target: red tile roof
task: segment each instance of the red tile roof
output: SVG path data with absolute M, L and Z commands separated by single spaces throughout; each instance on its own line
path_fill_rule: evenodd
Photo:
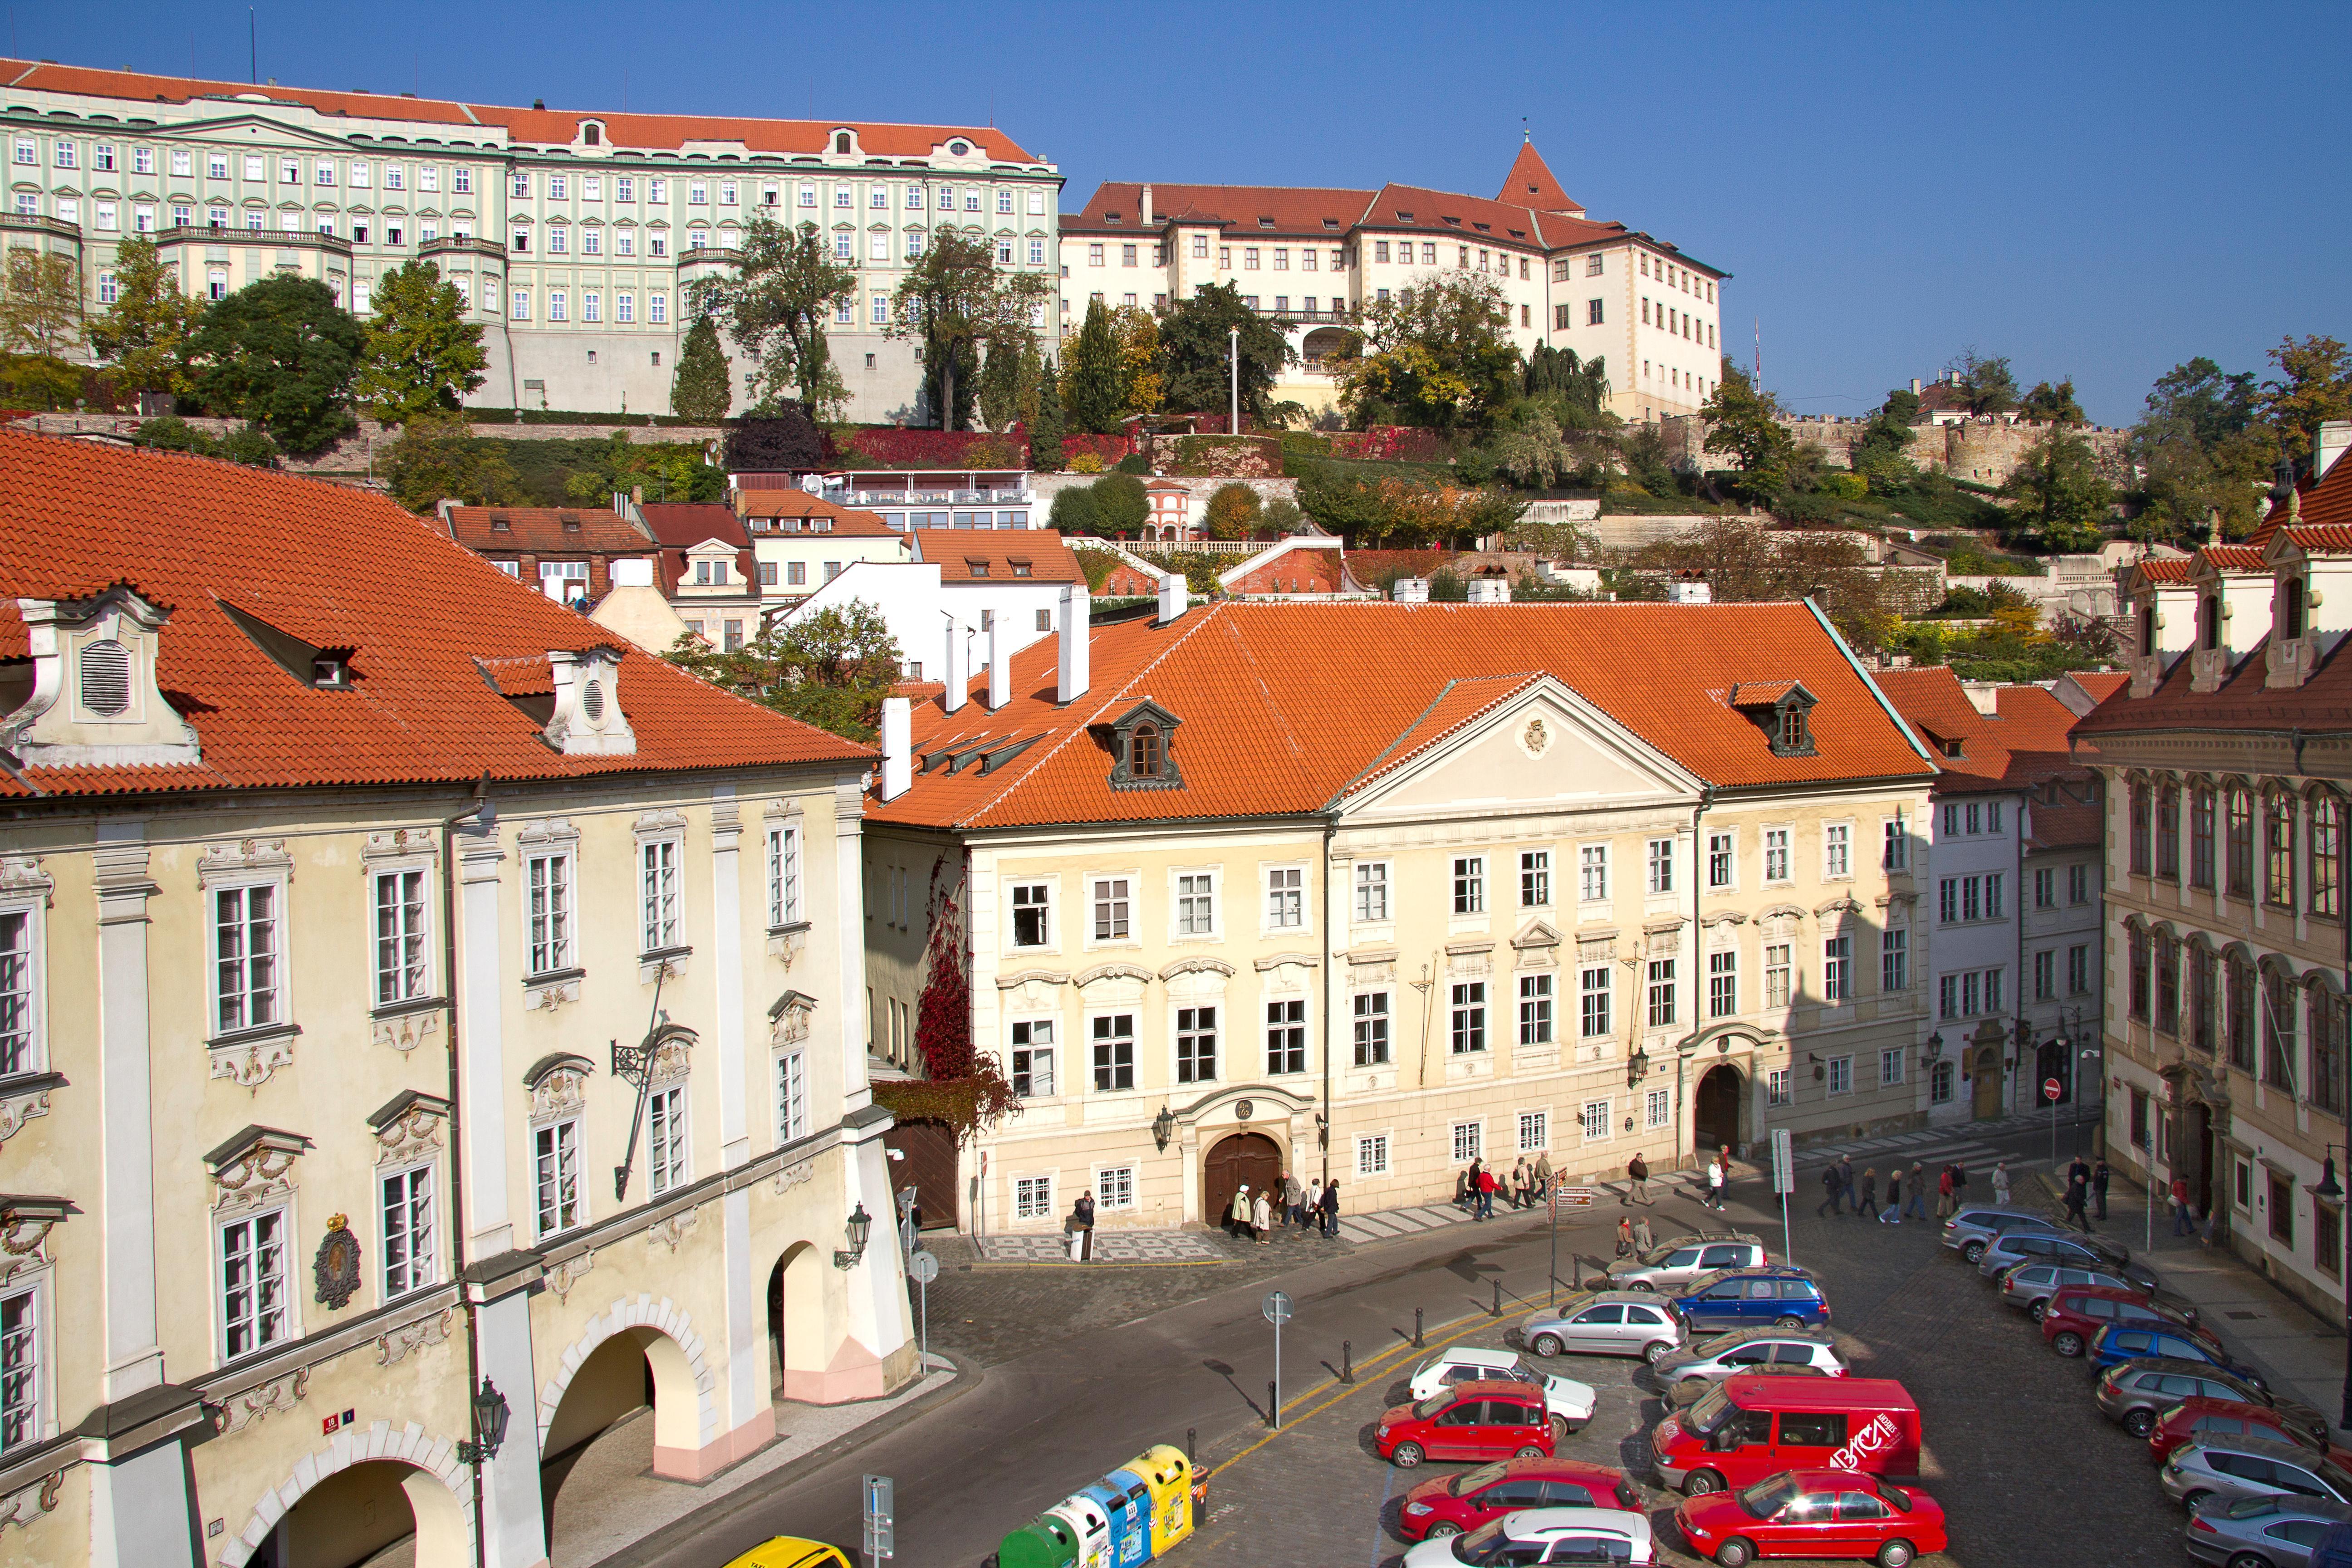
M 1568 197 L 1542 158 L 1529 142 L 1524 142 L 1496 199 L 1499 202 L 1528 207 L 1538 211 L 1582 217 L 1585 209 Z
M 501 127 L 517 142 L 570 146 L 576 142 L 583 121 L 596 121 L 604 126 L 607 147 L 676 150 L 689 142 L 740 142 L 751 152 L 823 154 L 835 129 L 853 129 L 866 155 L 925 157 L 953 138 L 968 140 L 992 160 L 1028 163 L 1038 160 L 995 128 L 758 119 L 513 108 L 359 91 L 345 92 L 276 85 L 259 89 L 248 84 L 0 58 L 0 82 L 13 89 L 152 102 L 262 97 L 272 102 L 302 104 L 322 114 L 421 122 L 457 127 Z
M 748 548 L 751 538 L 731 508 L 717 503 L 647 503 L 639 508 L 656 541 L 665 545 L 690 548 L 714 539 Z
M 2129 675 L 2119 671 L 2070 671 L 2073 680 L 2096 703 L 2102 702 L 2129 684 Z
M 953 739 L 1039 740 L 997 770 L 919 773 L 906 795 L 869 808 L 879 820 L 963 826 L 1297 815 L 1320 812 L 1373 773 L 1433 743 L 1533 679 L 1554 677 L 1690 771 L 1725 787 L 1765 787 L 1870 777 L 1924 782 L 1932 773 L 1837 643 L 1802 605 L 1425 605 L 1223 601 L 1192 609 L 1168 626 L 1141 618 L 1096 627 L 1090 641 L 1091 689 L 1066 709 L 1055 704 L 1056 639 L 1033 644 L 1012 661 L 1013 700 L 1000 712 L 971 705 L 952 715 L 929 702 L 916 710 L 912 732 L 918 753 Z M 1148 696 L 1182 721 L 1171 744 L 1184 780 L 1182 789 L 1114 792 L 1100 729 Z M 1777 758 L 1762 728 L 1726 701 L 1742 680 L 1798 679 L 1821 700 L 1811 721 L 1817 755 Z
M 905 531 L 889 525 L 877 511 L 845 507 L 796 488 L 767 489 L 747 487 L 737 490 L 739 511 L 743 518 L 795 520 L 832 519 L 832 527 L 824 532 L 850 536 L 901 536 Z M 775 531 L 761 530 L 761 537 L 775 537 Z
M 2100 844 L 2104 832 L 2104 811 L 2096 805 L 2052 805 L 2036 803 L 2030 805 L 2029 842 L 2034 847 L 2045 849 L 2085 847 Z
M 31 782 L 50 794 L 131 794 L 160 790 L 518 780 L 863 760 L 866 750 L 726 694 L 635 649 L 623 650 L 617 695 L 638 740 L 635 756 L 565 756 L 549 749 L 537 724 L 509 704 L 492 684 L 543 681 L 548 651 L 614 646 L 604 629 L 520 584 L 449 538 L 436 521 L 413 516 L 385 499 L 312 480 L 182 455 L 126 449 L 0 430 L 0 579 L 6 600 L 85 598 L 120 581 L 172 611 L 161 635 L 160 687 L 201 737 L 201 766 L 35 768 Z M 352 647 L 350 690 L 316 689 L 292 679 L 223 612 L 224 601 L 314 644 Z M 12 602 L 0 612 L 0 654 L 25 658 L 26 630 Z
M 2268 569 L 2263 558 L 2263 550 L 2248 544 L 2210 544 L 2200 548 L 2196 553 L 2198 559 L 2221 572 L 2265 573 Z
M 2307 553 L 2329 553 L 2352 552 L 2352 521 L 2335 523 L 2290 525 L 2282 530 L 2290 542 Z
M 1157 233 L 1171 223 L 1228 225 L 1238 234 L 1260 232 L 1286 238 L 1343 234 L 1360 219 L 1375 193 L 1368 189 L 1209 184 L 1169 184 L 1152 181 L 1153 219 L 1148 231 L 1141 218 L 1141 182 L 1105 182 L 1079 212 L 1062 215 L 1064 230 L 1118 234 Z M 1261 218 L 1273 218 L 1273 227 L 1262 226 Z
M 1995 693 L 1996 713 L 1981 713 L 1948 666 L 1878 672 L 1874 679 L 1895 707 L 1927 740 L 1942 773 L 1936 788 L 1938 795 L 2018 790 L 2053 777 L 2081 777 L 2089 772 L 2069 758 L 2068 737 L 2076 717 L 2048 691 L 2033 686 L 2002 686 Z M 1963 753 L 1958 758 L 1946 755 L 1941 742 L 1959 740 Z
M 990 581 L 1026 581 L 1085 584 L 1085 572 L 1056 530 L 911 530 L 915 561 L 939 563 L 943 585 L 973 581 L 984 576 Z M 985 563 L 985 573 L 973 571 L 971 563 Z M 1025 574 L 1014 570 L 1025 564 Z
M 2142 580 L 2151 582 L 2187 582 L 2191 561 L 2188 557 L 2147 558 L 2134 563 L 2131 569 L 2138 574 Z
M 656 542 L 648 531 L 605 507 L 555 508 L 456 506 L 446 510 L 450 534 L 457 542 L 476 551 L 558 555 L 610 554 L 646 556 Z

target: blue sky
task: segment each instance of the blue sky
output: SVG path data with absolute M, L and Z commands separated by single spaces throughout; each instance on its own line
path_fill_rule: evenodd
M 2011 357 L 2022 382 L 2071 375 L 2095 420 L 2130 423 L 2153 376 L 2198 353 L 2243 371 L 2287 333 L 2352 336 L 2352 209 L 2344 84 L 2352 75 L 2352 11 L 2335 5 L 2174 5 L 1265 6 L 629 5 L 581 0 L 566 5 L 261 5 L 260 74 L 290 83 L 571 107 L 755 115 L 998 124 L 1062 169 L 1071 208 L 1104 179 L 1375 185 L 1385 180 L 1493 195 L 1527 125 L 1570 196 L 1728 270 L 1723 339 L 1746 362 L 1760 319 L 1766 382 L 1801 413 L 1859 413 L 1913 375 L 1931 375 L 1965 344 Z M 242 78 L 247 64 L 246 6 L 195 3 L 13 6 L 13 52 L 80 64 Z

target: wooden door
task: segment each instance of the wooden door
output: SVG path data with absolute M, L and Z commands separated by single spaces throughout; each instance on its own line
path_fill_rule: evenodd
M 1975 1063 L 1973 1081 L 1973 1116 L 1977 1119 L 1998 1118 L 2002 1111 L 2000 1057 L 1999 1047 L 1988 1046 L 1979 1049 Z
M 904 1153 L 904 1160 L 888 1160 L 893 1194 L 911 1184 L 915 1187 L 921 1213 L 923 1228 L 957 1227 L 960 1223 L 960 1189 L 955 1137 L 952 1129 L 941 1122 L 912 1121 L 895 1124 L 884 1136 L 885 1149 Z
M 1202 1189 L 1202 1222 L 1219 1227 L 1226 1223 L 1236 1190 L 1246 1183 L 1254 1200 L 1257 1193 L 1274 1188 L 1283 1171 L 1281 1152 L 1271 1138 L 1252 1131 L 1231 1135 L 1213 1146 L 1203 1159 Z

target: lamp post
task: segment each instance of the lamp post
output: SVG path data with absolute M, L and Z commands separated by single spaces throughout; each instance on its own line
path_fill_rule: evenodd
M 1164 1102 L 1162 1107 L 1150 1126 L 1159 1152 L 1163 1153 L 1171 1140 L 1176 1121 Z
M 2337 1180 L 2333 1152 L 2344 1145 L 2325 1144 L 2322 1179 L 2310 1190 L 2316 1199 L 2339 1204 L 2344 1196 L 2344 1189 Z M 2352 1427 L 2352 1339 L 2347 1339 L 2347 1363 L 2338 1423 L 2339 1426 Z M 2347 1320 L 2352 1321 L 2352 1284 L 2347 1284 Z
M 836 1268 L 845 1270 L 853 1268 L 862 1259 L 870 1233 L 872 1219 L 864 1209 L 861 1200 L 855 1206 L 845 1226 L 850 1248 L 846 1251 L 835 1250 L 834 1260 Z
M 508 1400 L 486 1374 L 470 1402 L 474 1439 L 461 1441 L 455 1447 L 459 1462 L 477 1466 L 495 1457 L 501 1447 L 510 1414 Z

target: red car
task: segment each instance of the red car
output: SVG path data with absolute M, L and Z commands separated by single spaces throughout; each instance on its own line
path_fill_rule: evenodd
M 1726 1568 L 1740 1568 L 1761 1556 L 1873 1559 L 1884 1568 L 1903 1568 L 1919 1554 L 1944 1552 L 1948 1543 L 1941 1508 L 1925 1493 L 1860 1472 L 1822 1469 L 1784 1471 L 1742 1489 L 1688 1497 L 1675 1510 L 1676 1524 L 1692 1550 Z
M 2210 1331 L 2135 1291 L 2111 1287 L 2069 1286 L 2060 1288 L 2046 1306 L 2041 1326 L 2045 1343 L 2063 1356 L 2081 1356 L 2101 1329 L 2116 1324 L 2153 1326 L 2189 1334 L 2210 1345 L 2218 1354 L 2222 1347 Z
M 1616 1468 L 1563 1458 L 1525 1458 L 1498 1462 L 1470 1471 L 1422 1482 L 1407 1494 L 1401 1515 L 1401 1534 L 1413 1542 L 1470 1531 L 1507 1511 L 1530 1508 L 1584 1507 L 1643 1511 L 1642 1498 Z
M 1414 1405 L 1394 1407 L 1381 1415 L 1375 1433 L 1379 1456 L 1404 1468 L 1416 1467 L 1425 1458 L 1481 1460 L 1551 1456 L 1554 1447 L 1553 1428 L 1541 1390 L 1515 1381 L 1482 1381 L 1458 1384 Z
M 2147 1437 L 2151 1458 L 2160 1466 L 2182 1445 L 2215 1437 L 2251 1436 L 2291 1444 L 2315 1453 L 2324 1452 L 2340 1466 L 2352 1467 L 2352 1451 L 2330 1445 L 2324 1449 L 2309 1433 L 2286 1422 L 2271 1407 L 2237 1401 L 2194 1395 L 2164 1411 Z

